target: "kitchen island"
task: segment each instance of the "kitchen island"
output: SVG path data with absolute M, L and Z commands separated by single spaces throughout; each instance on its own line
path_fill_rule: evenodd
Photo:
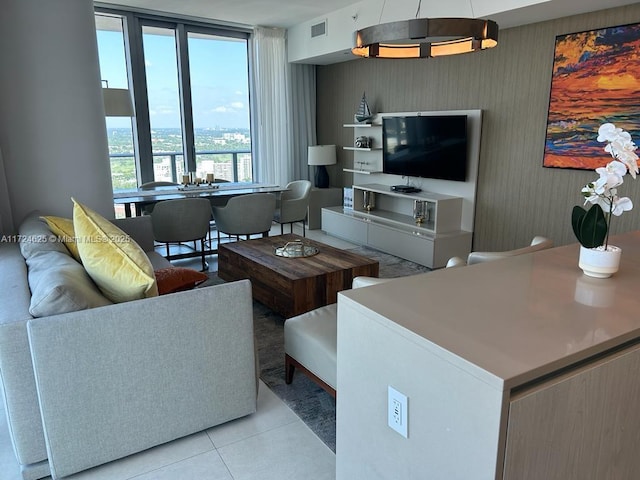
M 434 479 L 537 479 L 630 479 L 640 471 L 640 455 L 636 454 L 640 438 L 640 324 L 638 290 L 640 283 L 640 231 L 614 237 L 611 243 L 624 249 L 620 270 L 610 279 L 594 279 L 584 276 L 578 266 L 579 244 L 570 245 L 487 263 L 401 278 L 384 284 L 340 293 L 338 304 L 337 480 L 417 478 Z M 388 387 L 407 395 L 407 439 L 388 427 Z

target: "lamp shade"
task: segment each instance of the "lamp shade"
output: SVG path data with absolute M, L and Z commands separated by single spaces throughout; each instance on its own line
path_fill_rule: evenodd
M 308 146 L 308 165 L 318 166 L 321 165 L 332 165 L 337 163 L 336 158 L 336 149 L 335 145 L 318 145 L 314 146 Z
M 494 21 L 474 18 L 418 18 L 409 20 L 399 21 L 371 26 L 357 31 L 356 36 L 356 45 L 352 50 L 352 54 L 363 57 L 390 58 L 424 58 L 459 54 L 478 51 L 497 46 L 498 32 L 498 25 Z
M 128 89 L 112 88 L 102 88 L 103 94 L 105 113 L 106 116 L 133 117 L 134 113 L 130 93 Z

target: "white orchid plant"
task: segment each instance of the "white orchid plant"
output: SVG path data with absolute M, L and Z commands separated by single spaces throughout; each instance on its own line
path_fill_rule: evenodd
M 613 216 L 619 216 L 633 208 L 633 202 L 627 197 L 619 197 L 617 191 L 618 187 L 623 184 L 623 177 L 628 173 L 635 179 L 638 172 L 638 156 L 635 152 L 637 147 L 632 140 L 629 133 L 611 123 L 605 123 L 599 127 L 597 141 L 608 143 L 603 149 L 612 156 L 613 160 L 604 167 L 600 167 L 595 170 L 600 176 L 596 181 L 589 183 L 582 188 L 581 192 L 585 199 L 585 204 L 592 204 L 589 211 L 580 206 L 575 206 L 572 213 L 572 226 L 575 234 L 580 243 L 586 248 L 602 247 L 606 250 L 608 246 L 610 223 Z

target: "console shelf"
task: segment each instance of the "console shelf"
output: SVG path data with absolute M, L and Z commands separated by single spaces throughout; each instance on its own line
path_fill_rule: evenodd
M 368 175 L 378 173 L 382 173 L 381 171 L 365 170 L 356 169 L 352 169 L 344 168 L 343 171 L 348 172 L 362 174 Z
M 395 112 L 376 113 L 371 124 L 345 123 L 341 126 L 350 130 L 354 142 L 343 147 L 345 184 L 353 184 L 353 210 L 340 207 L 322 209 L 322 229 L 329 234 L 363 245 L 378 249 L 432 268 L 444 267 L 450 257 L 457 256 L 465 258 L 471 250 L 475 216 L 475 205 L 481 134 L 482 110 L 466 110 Z M 385 174 L 383 170 L 383 118 L 401 116 L 415 116 L 462 115 L 467 117 L 468 162 L 466 180 L 458 182 L 429 178 L 416 179 L 416 184 L 425 190 L 421 192 L 405 193 L 390 190 L 390 184 L 405 182 L 401 176 Z M 424 202 L 428 212 L 428 218 L 418 226 L 413 217 L 414 203 L 417 199 Z M 365 191 L 375 195 L 375 206 L 368 211 L 363 205 Z M 369 149 L 354 147 L 359 136 L 367 136 L 371 141 Z
M 354 185 L 354 211 L 371 218 L 386 223 L 399 226 L 410 226 L 431 233 L 443 233 L 460 230 L 462 203 L 462 198 L 440 194 L 427 192 L 404 193 L 391 190 L 391 186 L 379 184 L 367 184 L 363 185 Z M 416 200 L 425 202 L 428 214 L 425 222 L 418 226 L 413 216 L 413 207 Z M 374 208 L 368 211 L 364 204 L 364 192 L 371 192 L 374 196 Z
M 372 151 L 381 150 L 381 148 L 380 147 L 374 148 L 376 147 L 371 148 L 365 147 L 348 147 L 347 146 L 343 147 L 344 150 L 357 151 L 365 151 L 369 152 Z
M 390 190 L 390 186 L 379 184 L 353 185 L 354 195 L 353 209 L 345 209 L 341 207 L 323 208 L 322 213 L 322 228 L 328 233 L 347 240 L 372 247 L 433 268 L 443 267 L 451 256 L 466 256 L 471 248 L 472 233 L 461 229 L 462 198 L 429 192 L 403 193 Z M 428 214 L 426 220 L 418 225 L 413 216 L 413 208 L 416 199 L 426 203 Z M 370 210 L 366 209 L 364 202 L 365 193 L 374 198 L 374 206 Z
M 353 157 L 352 168 L 343 168 L 344 172 L 369 174 L 372 173 L 382 173 L 382 123 L 373 123 L 371 124 L 344 124 L 343 127 L 348 128 L 352 128 L 354 132 L 353 136 L 354 144 L 357 138 L 364 134 L 369 137 L 371 142 L 370 147 L 365 148 L 353 146 L 342 146 L 343 150 L 353 152 Z M 370 169 L 364 171 L 358 167 L 363 164 L 370 166 Z M 365 132 L 361 130 L 362 128 L 369 130 Z

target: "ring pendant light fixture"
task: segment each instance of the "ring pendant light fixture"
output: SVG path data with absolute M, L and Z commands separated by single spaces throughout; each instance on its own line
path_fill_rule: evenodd
M 498 37 L 498 26 L 495 21 L 470 18 L 419 18 L 421 0 L 418 5 L 415 19 L 380 24 L 358 30 L 356 34 L 356 45 L 352 50 L 352 54 L 363 57 L 386 58 L 424 58 L 467 53 L 496 47 Z

